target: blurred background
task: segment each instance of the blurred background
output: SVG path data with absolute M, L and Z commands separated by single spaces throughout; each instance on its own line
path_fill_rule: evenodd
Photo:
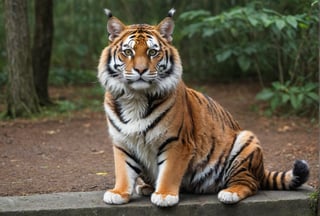
M 317 116 L 319 104 L 319 73 L 318 65 L 319 43 L 318 34 L 319 20 L 318 1 L 310 0 L 265 0 L 261 1 L 239 0 L 220 0 L 210 1 L 206 0 L 190 1 L 164 0 L 143 1 L 133 0 L 106 0 L 102 1 L 86 0 L 52 1 L 53 38 L 48 76 L 48 86 L 52 87 L 67 86 L 91 86 L 95 94 L 103 94 L 96 78 L 96 69 L 101 51 L 107 44 L 106 23 L 107 19 L 102 8 L 109 8 L 113 14 L 122 20 L 125 24 L 140 23 L 156 24 L 167 15 L 168 10 L 173 7 L 177 10 L 174 17 L 176 24 L 173 43 L 178 49 L 182 59 L 184 70 L 184 78 L 187 83 L 238 82 L 258 83 L 261 89 L 256 98 L 267 103 L 266 114 L 270 115 L 290 109 L 295 114 L 300 115 Z M 0 5 L 0 110 L 3 116 L 15 117 L 20 116 L 19 112 L 11 112 L 7 106 L 10 88 L 9 72 L 5 22 L 6 18 L 6 5 L 3 0 Z M 26 2 L 31 50 L 39 42 L 35 39 L 36 31 L 36 0 L 30 0 Z M 81 105 L 68 101 L 52 101 L 59 104 L 59 109 L 73 109 Z M 39 104 L 43 107 L 47 104 Z

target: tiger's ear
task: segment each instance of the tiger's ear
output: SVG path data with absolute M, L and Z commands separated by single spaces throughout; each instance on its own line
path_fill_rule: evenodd
M 173 18 L 172 18 L 175 12 L 175 9 L 173 8 L 169 10 L 168 15 L 165 19 L 164 19 L 157 25 L 157 29 L 164 38 L 169 42 L 171 42 L 173 40 L 172 35 L 174 28 L 174 23 Z
M 118 18 L 114 17 L 109 9 L 104 9 L 105 14 L 107 15 L 109 19 L 108 18 L 107 26 L 107 30 L 109 34 L 109 40 L 112 41 L 117 37 L 119 36 L 121 32 L 125 29 L 125 26 Z

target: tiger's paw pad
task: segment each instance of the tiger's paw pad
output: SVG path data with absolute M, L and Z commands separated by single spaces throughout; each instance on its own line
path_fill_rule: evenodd
M 177 195 L 166 195 L 155 193 L 153 193 L 151 197 L 151 202 L 156 205 L 160 207 L 167 207 L 176 205 L 179 201 L 179 196 Z
M 226 191 L 220 191 L 218 194 L 218 199 L 223 203 L 228 204 L 232 204 L 236 203 L 240 201 L 240 198 L 237 193 L 234 193 Z
M 124 197 L 117 193 L 115 193 L 110 191 L 106 191 L 104 194 L 103 199 L 104 202 L 108 204 L 124 204 L 129 202 L 129 198 L 128 197 Z
M 154 188 L 152 186 L 148 185 L 137 185 L 135 189 L 137 194 L 140 195 L 146 196 L 150 196 L 154 191 Z

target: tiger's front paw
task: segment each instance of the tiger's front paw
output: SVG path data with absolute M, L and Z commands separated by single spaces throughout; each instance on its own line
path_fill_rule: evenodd
M 218 199 L 223 203 L 228 204 L 232 204 L 236 203 L 240 201 L 239 195 L 237 193 L 233 192 L 225 191 L 223 190 L 218 193 Z
M 177 195 L 171 195 L 161 194 L 154 192 L 151 197 L 151 202 L 156 205 L 160 207 L 167 207 L 176 205 L 179 201 L 179 196 Z
M 103 197 L 103 201 L 108 204 L 124 204 L 129 202 L 129 195 L 127 194 L 121 194 L 114 191 L 113 191 L 110 190 L 105 192 Z

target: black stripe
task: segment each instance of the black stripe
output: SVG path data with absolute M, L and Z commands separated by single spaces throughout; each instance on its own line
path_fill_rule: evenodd
M 237 158 L 246 147 L 249 146 L 249 145 L 252 141 L 254 137 L 252 136 L 250 136 L 248 140 L 246 142 L 237 153 L 237 154 L 233 156 L 230 160 L 230 161 L 225 170 L 228 171 L 232 165 L 232 164 L 235 159 L 236 158 Z M 233 142 L 232 148 L 229 153 L 228 155 L 230 155 L 231 152 L 234 146 L 234 142 L 236 141 L 236 138 Z
M 163 160 L 159 162 L 158 161 L 158 166 L 159 166 L 167 160 L 165 159 Z
M 205 98 L 207 101 L 207 109 L 209 113 L 211 113 L 212 116 L 214 112 L 213 111 L 213 102 L 211 98 L 207 95 L 202 93 L 202 94 Z
M 163 73 L 159 73 L 160 78 L 165 78 L 171 75 L 173 71 L 173 66 L 171 67 Z
M 178 137 L 171 137 L 164 141 L 159 148 L 157 155 L 158 156 L 159 156 L 165 151 L 164 148 L 170 143 L 174 141 L 177 141 L 178 139 Z
M 253 182 L 255 181 L 251 181 L 248 179 L 253 177 L 249 175 L 245 175 L 247 176 L 244 178 L 238 178 L 234 179 L 228 183 L 230 184 L 228 185 L 233 184 L 237 184 L 244 185 L 248 187 L 253 191 L 256 191 L 257 187 L 257 185 Z
M 240 127 L 238 123 L 238 122 L 235 121 L 232 116 L 228 111 L 224 111 L 226 115 L 226 119 L 228 119 L 229 127 L 234 130 L 236 130 L 240 129 Z
M 137 157 L 135 157 L 128 152 L 124 149 L 118 146 L 114 145 L 115 147 L 124 153 L 130 158 L 137 164 L 139 164 L 138 160 L 135 158 Z
M 190 185 L 194 179 L 195 175 L 197 174 L 197 170 L 194 170 L 190 178 Z
M 138 24 L 138 29 L 133 33 L 140 33 L 138 34 L 145 33 L 151 35 L 152 35 L 152 32 L 145 29 L 143 29 L 147 26 L 144 24 Z
M 115 77 L 118 76 L 118 72 L 114 70 L 110 67 L 111 61 L 111 60 L 113 57 L 111 53 L 111 49 L 109 49 L 108 55 L 107 66 L 107 70 L 109 74 L 111 77 Z M 116 52 L 116 49 L 115 50 Z
M 281 180 L 282 188 L 283 190 L 287 189 L 286 186 L 285 181 L 285 177 L 287 172 L 282 172 L 281 175 Z
M 206 157 L 206 163 L 210 162 L 208 161 L 210 160 L 215 148 L 215 147 L 214 143 L 212 146 L 211 144 L 211 148 L 209 152 Z
M 183 126 L 183 122 L 180 126 L 180 128 L 179 128 L 177 136 L 173 137 L 171 137 L 167 139 L 159 146 L 157 156 L 159 156 L 166 150 L 164 150 L 166 146 L 172 142 L 177 141 L 179 139 L 182 128 Z
M 240 161 L 239 162 L 238 164 L 234 165 L 231 167 L 230 168 L 231 170 L 227 173 L 230 173 L 230 175 L 234 176 L 236 174 L 231 173 L 233 172 L 233 170 L 237 170 L 243 163 L 249 160 L 249 164 L 246 169 L 247 170 L 250 172 L 251 172 L 252 162 L 255 152 L 254 151 L 250 153 L 247 157 Z
M 164 117 L 171 109 L 173 107 L 174 103 L 162 113 L 143 131 L 143 133 L 147 133 L 147 132 L 155 127 Z
M 157 95 L 150 95 L 147 97 L 148 101 L 148 105 L 147 110 L 144 115 L 143 118 L 145 118 L 149 116 L 153 111 L 167 100 L 167 98 L 161 98 Z
M 114 68 L 117 69 L 119 68 L 117 67 L 120 67 L 124 65 L 125 64 L 114 64 Z
M 126 164 L 136 172 L 136 174 L 140 175 L 139 174 L 141 173 L 141 169 L 140 169 L 137 167 L 133 165 L 127 161 L 126 160 Z
M 221 155 L 220 154 L 219 159 L 216 165 L 215 166 L 215 173 L 219 175 L 217 176 L 219 177 L 215 179 L 215 183 L 221 182 L 222 177 L 225 170 L 226 161 L 228 160 L 225 160 L 223 166 L 222 164 L 222 160 L 225 154 L 225 151 L 223 151 Z M 222 168 L 218 174 L 218 172 L 218 171 L 221 166 Z
M 108 118 L 109 121 L 114 128 L 119 132 L 121 132 L 121 130 L 114 122 L 111 118 Z
M 264 176 L 264 171 L 265 171 L 263 162 L 262 159 L 263 159 L 261 156 L 261 160 L 262 161 L 258 162 L 258 167 L 256 167 L 256 171 L 260 171 L 258 172 L 256 172 L 258 176 L 257 176 L 259 180 L 259 181 L 263 180 Z M 258 175 L 259 174 L 261 175 Z
M 245 160 L 249 160 L 248 170 L 250 171 L 252 167 L 252 161 L 254 157 L 255 151 L 254 151 L 248 155 Z
M 125 121 L 123 118 L 121 110 L 121 104 L 115 99 L 113 99 L 114 109 L 115 107 L 115 112 L 119 119 L 122 123 L 126 124 L 130 121 Z
M 271 173 L 270 170 L 266 178 L 267 179 L 266 184 L 265 188 L 266 186 L 266 189 L 271 189 L 270 181 L 269 181 Z
M 215 148 L 214 147 L 214 143 L 211 147 L 211 148 L 205 158 L 205 159 L 200 162 L 196 165 L 197 168 L 196 169 L 200 168 L 201 169 L 205 168 L 208 164 L 210 160 Z
M 197 182 L 196 184 L 199 186 L 201 186 L 209 177 L 211 178 L 213 177 L 211 177 L 212 175 L 215 171 L 215 170 L 216 169 L 212 168 L 208 171 L 210 172 L 205 173 L 205 175 L 200 178 Z
M 233 178 L 243 172 L 247 172 L 248 170 L 246 168 L 242 167 L 241 168 L 236 171 L 237 172 L 232 173 L 231 177 L 230 177 L 229 181 L 233 179 L 231 178 Z
M 220 166 L 221 166 L 223 155 L 224 157 L 225 151 L 223 151 L 219 157 L 217 164 L 215 166 L 215 172 L 217 173 Z
M 166 61 L 166 65 L 168 65 L 169 57 L 168 52 L 169 51 L 165 50 L 165 55 Z
M 276 179 L 279 173 L 277 172 L 276 171 L 273 175 L 273 188 L 271 189 L 278 189 L 277 184 L 277 180 Z
M 197 93 L 193 91 L 189 91 L 189 93 L 193 95 L 193 97 L 197 99 L 198 103 L 201 105 L 202 104 L 202 100 L 201 99 Z
M 173 73 L 173 69 L 175 65 L 174 60 L 172 55 L 168 58 L 166 58 L 166 67 L 168 64 L 168 60 L 170 61 L 171 65 L 171 67 L 165 71 L 159 74 L 159 75 L 161 78 L 165 78 L 169 76 Z
M 226 169 L 226 164 L 227 166 L 228 159 L 225 159 L 224 164 L 221 166 L 223 167 L 221 171 L 218 176 L 218 177 L 215 181 L 215 183 L 221 182 L 221 180 L 225 171 L 228 171 L 228 169 Z M 230 154 L 234 146 L 235 141 L 237 137 L 236 135 L 232 143 L 231 148 L 230 147 L 228 154 L 226 155 L 230 155 Z M 222 156 L 224 155 L 221 155 L 221 159 L 222 161 Z
M 187 106 L 187 110 L 188 110 L 187 114 L 190 118 L 191 124 L 190 123 L 191 129 L 188 131 L 190 131 L 190 135 L 191 137 L 190 136 L 191 139 L 195 137 L 195 129 L 194 125 L 195 126 L 194 122 L 193 111 L 191 103 L 192 100 L 189 99 L 190 95 L 189 97 L 188 92 L 189 91 L 185 90 L 185 101 Z
M 206 99 L 209 104 L 212 104 L 212 98 L 209 96 L 203 93 L 202 94 Z

